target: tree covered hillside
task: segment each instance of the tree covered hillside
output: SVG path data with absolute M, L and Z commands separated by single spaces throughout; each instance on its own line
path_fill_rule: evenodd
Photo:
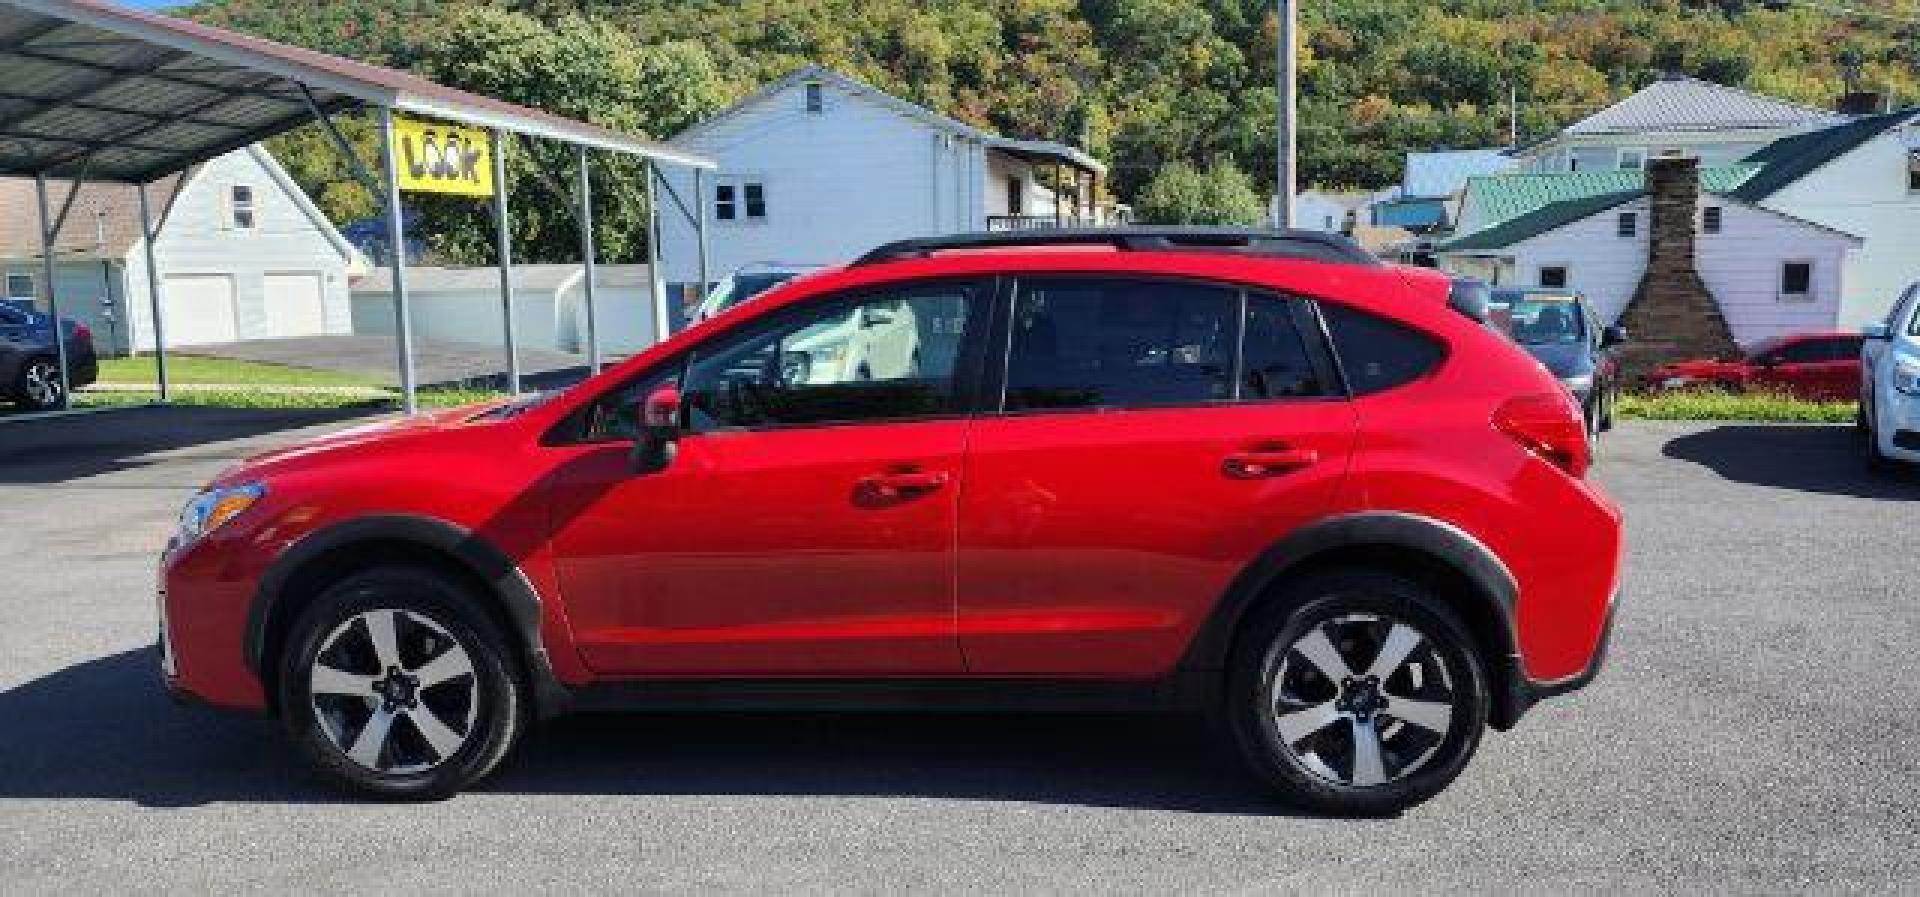
M 1273 184 L 1275 33 L 1272 3 L 1255 0 L 633 0 L 626 2 L 359 0 L 322 5 L 286 0 L 209 0 L 187 11 L 194 18 L 302 45 L 411 68 L 452 84 L 664 136 L 774 77 L 810 61 L 828 64 L 918 103 L 1005 133 L 1080 143 L 1111 164 L 1114 194 L 1131 201 L 1166 164 L 1180 160 L 1204 171 L 1237 166 L 1264 194 Z M 1304 183 L 1373 188 L 1397 181 L 1405 151 L 1506 143 L 1509 88 L 1519 95 L 1521 139 L 1543 135 L 1627 94 L 1666 70 L 1814 104 L 1829 105 L 1849 84 L 1920 100 L 1920 29 L 1877 20 L 1849 20 L 1806 8 L 1772 9 L 1741 0 L 1541 0 L 1303 0 L 1301 148 Z M 366 210 L 321 163 L 293 165 L 336 214 Z M 484 251 L 453 245 L 455 257 Z

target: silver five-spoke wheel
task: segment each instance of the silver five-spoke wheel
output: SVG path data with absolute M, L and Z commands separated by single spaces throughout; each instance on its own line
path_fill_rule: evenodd
M 37 358 L 28 364 L 22 375 L 21 387 L 27 401 L 37 408 L 51 408 L 60 404 L 64 390 L 64 381 L 55 362 Z
M 1272 724 L 1280 742 L 1308 771 L 1329 782 L 1352 787 L 1374 787 L 1399 780 L 1415 772 L 1441 749 L 1453 720 L 1457 693 L 1436 645 L 1417 627 L 1373 613 L 1350 613 L 1323 622 L 1305 632 L 1284 649 L 1268 683 Z
M 373 609 L 349 617 L 326 634 L 308 672 L 313 713 L 327 739 L 357 766 L 381 774 L 412 774 L 432 769 L 457 754 L 474 734 L 481 703 L 480 687 L 469 651 L 443 625 L 419 613 L 393 609 Z

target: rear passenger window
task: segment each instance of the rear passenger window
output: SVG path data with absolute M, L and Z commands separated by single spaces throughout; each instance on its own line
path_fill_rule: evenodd
M 1232 370 L 1240 304 L 1238 290 L 1168 281 L 1066 278 L 1023 281 L 1015 304 L 1004 407 L 1009 411 L 1192 404 L 1231 399 L 1234 391 Z
M 1372 394 L 1408 383 L 1426 374 L 1438 365 L 1444 354 L 1442 346 L 1432 338 L 1399 324 L 1331 302 L 1323 302 L 1320 307 L 1351 391 L 1355 396 Z
M 1299 326 L 1294 303 L 1274 297 L 1254 296 L 1248 299 L 1243 353 L 1240 398 L 1252 400 L 1326 395 L 1330 390 L 1316 369 Z

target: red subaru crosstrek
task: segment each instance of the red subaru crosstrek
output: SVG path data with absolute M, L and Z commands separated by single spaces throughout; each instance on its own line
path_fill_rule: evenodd
M 1338 813 L 1387 813 L 1434 795 L 1464 768 L 1486 727 L 1509 728 L 1535 700 L 1584 685 L 1597 671 L 1609 630 L 1622 549 L 1620 512 L 1583 477 L 1590 461 L 1580 411 L 1548 371 L 1480 322 L 1439 273 L 1380 264 L 1340 237 L 1296 233 L 1135 229 L 926 239 L 889 245 L 842 269 L 808 276 L 693 328 L 566 392 L 352 430 L 250 460 L 223 474 L 190 503 L 165 556 L 159 646 L 169 688 L 212 705 L 276 714 L 297 749 L 335 781 L 387 797 L 439 796 L 475 782 L 498 764 L 532 720 L 572 708 L 1154 709 L 1209 713 L 1262 777 L 1297 804 Z

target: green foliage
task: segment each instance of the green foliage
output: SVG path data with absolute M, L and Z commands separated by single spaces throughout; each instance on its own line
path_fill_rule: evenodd
M 1762 393 L 1733 393 L 1711 390 L 1682 390 L 1649 395 L 1622 395 L 1616 408 L 1617 415 L 1624 419 L 1665 420 L 1728 420 L 1795 423 L 1850 423 L 1856 418 L 1857 404 L 1852 402 L 1812 402 L 1785 395 Z
M 1136 217 L 1146 224 L 1260 225 L 1269 217 L 1247 174 L 1231 164 L 1217 163 L 1203 170 L 1177 160 L 1167 164 L 1143 189 L 1136 204 Z
M 361 0 L 320 6 L 292 0 L 205 0 L 190 15 L 273 38 L 420 71 L 460 86 L 655 136 L 669 135 L 702 114 L 806 63 L 827 64 L 907 99 L 1005 134 L 1080 143 L 1110 164 L 1107 188 L 1122 201 L 1133 201 L 1170 163 L 1235 166 L 1264 195 L 1273 185 L 1276 29 L 1272 0 Z M 1670 69 L 1814 105 L 1832 104 L 1852 73 L 1860 86 L 1920 99 L 1920 30 L 1796 6 L 1776 10 L 1748 0 L 1313 0 L 1300 6 L 1302 182 L 1329 187 L 1377 187 L 1397 182 L 1406 151 L 1505 144 L 1509 89 L 1518 94 L 1523 143 L 1584 117 Z M 363 217 L 372 207 L 311 134 L 283 138 L 274 148 L 335 218 Z M 562 260 L 577 256 L 571 221 L 545 196 L 522 204 L 513 228 L 534 257 Z M 601 228 L 610 257 L 632 258 L 642 231 L 631 171 L 612 170 Z M 429 202 L 436 250 L 464 262 L 490 259 L 485 230 L 455 205 Z M 542 194 L 520 183 L 536 163 L 564 179 L 569 161 L 541 156 L 517 162 L 513 180 L 526 198 Z M 1856 0 L 1856 5 L 1904 12 L 1895 0 Z M 370 133 L 361 127 L 354 139 L 370 150 Z

